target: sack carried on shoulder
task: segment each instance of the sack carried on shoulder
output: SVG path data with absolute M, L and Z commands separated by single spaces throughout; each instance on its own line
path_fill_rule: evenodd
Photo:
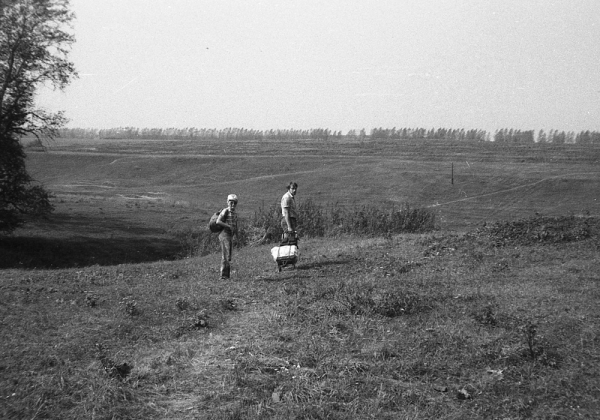
M 223 229 L 224 228 L 217 224 L 217 220 L 222 210 L 215 212 L 211 217 L 209 221 L 208 226 L 209 230 L 214 233 L 218 233 L 222 231 Z

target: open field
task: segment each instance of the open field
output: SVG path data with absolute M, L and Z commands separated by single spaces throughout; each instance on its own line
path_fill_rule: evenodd
M 588 214 L 600 216 L 600 147 L 569 145 L 543 145 L 513 146 L 479 143 L 433 141 L 319 142 L 306 141 L 268 142 L 129 140 L 87 140 L 59 139 L 49 145 L 48 152 L 30 152 L 29 167 L 34 177 L 44 183 L 55 195 L 56 212 L 49 223 L 41 223 L 23 231 L 21 235 L 54 229 L 51 223 L 58 223 L 63 236 L 74 237 L 89 236 L 106 241 L 109 249 L 131 249 L 125 238 L 148 239 L 152 244 L 159 240 L 164 253 L 148 248 L 151 259 L 173 255 L 177 246 L 168 232 L 203 228 L 210 214 L 223 205 L 225 195 L 233 191 L 241 198 L 239 209 L 243 216 L 251 214 L 260 206 L 277 203 L 290 179 L 300 183 L 299 200 L 310 198 L 319 203 L 335 203 L 344 206 L 378 203 L 382 206 L 397 206 L 407 203 L 414 207 L 428 207 L 435 211 L 440 228 L 447 231 L 463 231 L 488 222 L 526 217 L 539 213 L 546 215 Z M 128 253 L 128 258 L 116 262 L 145 260 Z M 136 243 L 135 249 L 143 248 L 144 243 Z
M 46 153 L 30 152 L 29 168 L 55 195 L 56 212 L 49 220 L 35 222 L 0 240 L 0 251 L 12 255 L 0 272 L 0 418 L 13 419 L 542 419 L 600 418 L 600 149 L 545 145 L 515 146 L 402 142 L 299 144 L 165 141 L 69 141 L 54 142 Z M 277 273 L 267 245 L 235 249 L 231 281 L 217 281 L 220 255 L 183 257 L 173 232 L 204 229 L 209 214 L 222 205 L 227 192 L 239 194 L 242 216 L 279 199 L 290 179 L 300 183 L 299 198 L 344 205 L 367 204 L 425 206 L 437 212 L 440 230 L 426 234 L 406 234 L 383 238 L 303 238 L 298 268 Z

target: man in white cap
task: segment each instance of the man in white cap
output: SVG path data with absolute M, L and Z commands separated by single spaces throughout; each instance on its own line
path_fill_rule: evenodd
M 232 256 L 232 245 L 233 235 L 237 235 L 237 215 L 235 210 L 238 202 L 238 198 L 234 193 L 227 196 L 227 203 L 228 207 L 222 210 L 217 220 L 217 224 L 223 228 L 218 237 L 221 246 L 222 254 L 220 273 L 220 277 L 222 280 L 229 279 L 230 275 L 230 264 Z

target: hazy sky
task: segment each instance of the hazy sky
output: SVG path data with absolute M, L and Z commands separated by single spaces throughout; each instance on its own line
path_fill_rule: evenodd
M 77 39 L 71 56 L 81 76 L 63 92 L 42 92 L 39 103 L 53 110 L 65 110 L 72 127 L 105 128 L 123 126 L 145 127 L 252 128 L 328 128 L 332 130 L 408 127 L 557 129 L 564 130 L 600 130 L 600 1 L 594 0 L 177 0 L 70 0 L 77 17 L 74 28 Z

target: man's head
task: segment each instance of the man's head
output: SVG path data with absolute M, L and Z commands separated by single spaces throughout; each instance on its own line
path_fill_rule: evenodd
M 295 195 L 298 187 L 298 184 L 295 182 L 290 182 L 287 187 L 288 191 L 293 195 Z
M 233 194 L 229 194 L 227 198 L 227 202 L 229 207 L 232 208 L 236 206 L 238 202 L 238 200 L 237 195 Z

